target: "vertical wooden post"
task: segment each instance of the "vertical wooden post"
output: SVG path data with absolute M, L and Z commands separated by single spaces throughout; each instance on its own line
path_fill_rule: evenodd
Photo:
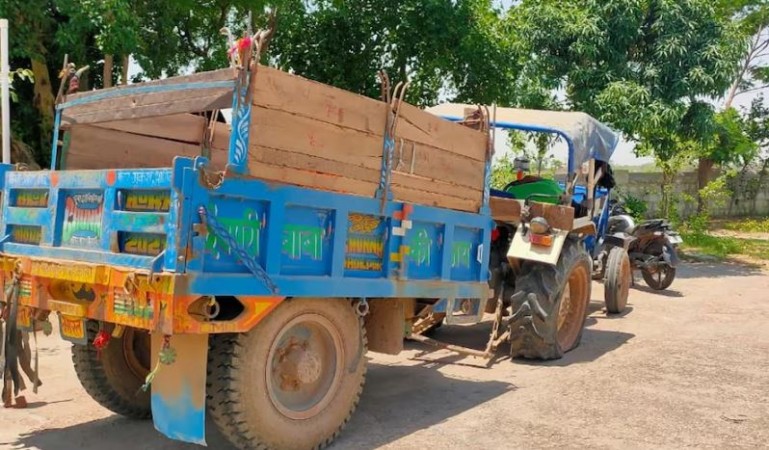
M 103 80 L 103 88 L 108 88 L 112 87 L 112 73 L 114 65 L 113 55 L 105 55 L 104 59 Z

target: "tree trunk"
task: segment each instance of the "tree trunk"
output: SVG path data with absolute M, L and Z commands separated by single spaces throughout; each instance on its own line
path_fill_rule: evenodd
M 43 161 L 50 157 L 45 150 L 51 148 L 54 123 L 55 100 L 53 87 L 51 83 L 50 76 L 46 61 L 43 59 L 32 58 L 31 63 L 34 79 L 34 90 L 33 105 L 38 110 L 41 119 L 40 128 L 40 148 L 43 149 L 43 154 L 39 155 Z
M 710 182 L 710 178 L 712 170 L 714 166 L 714 162 L 711 158 L 703 157 L 699 159 L 698 168 L 698 192 L 697 196 L 698 202 L 697 211 L 698 213 L 703 211 L 705 207 L 704 201 L 700 195 L 699 190 L 703 189 Z
M 749 162 L 743 165 L 735 182 L 735 186 L 732 192 L 731 198 L 729 203 L 727 215 L 731 217 L 735 205 L 739 203 L 740 198 L 745 199 L 743 194 L 745 190 L 748 173 L 750 166 Z
M 104 59 L 103 78 L 103 88 L 108 88 L 112 87 L 112 74 L 114 65 L 113 60 L 113 55 L 105 55 Z
M 121 84 L 123 85 L 127 85 L 128 83 L 128 75 L 130 60 L 130 55 L 127 55 L 123 57 L 122 68 L 122 77 Z

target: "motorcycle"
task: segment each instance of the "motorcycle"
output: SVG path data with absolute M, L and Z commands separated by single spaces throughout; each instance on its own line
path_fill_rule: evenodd
M 664 290 L 670 287 L 674 280 L 679 259 L 677 249 L 683 241 L 679 233 L 675 232 L 668 221 L 661 219 L 646 220 L 637 225 L 634 220 L 621 203 L 615 201 L 610 213 L 608 228 L 610 234 L 621 233 L 629 237 L 629 244 L 627 249 L 633 269 L 640 270 L 644 280 L 649 287 L 655 290 Z

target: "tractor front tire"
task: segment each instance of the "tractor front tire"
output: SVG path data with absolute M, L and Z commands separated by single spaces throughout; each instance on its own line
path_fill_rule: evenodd
M 149 333 L 143 330 L 126 327 L 121 337 L 112 337 L 107 346 L 100 352 L 91 344 L 99 331 L 99 323 L 95 321 L 88 321 L 86 328 L 89 343 L 85 345 L 73 345 L 71 352 L 76 374 L 85 391 L 100 405 L 117 414 L 134 419 L 147 419 L 151 417 L 150 393 L 142 391 L 141 388 L 149 371 L 150 361 L 151 342 Z M 113 327 L 107 324 L 104 331 L 111 332 Z
M 238 449 L 318 449 L 328 446 L 347 424 L 358 404 L 365 380 L 367 342 L 363 322 L 346 299 L 291 299 L 285 301 L 247 333 L 212 335 L 210 341 L 208 372 L 208 406 L 210 415 L 222 434 Z
M 632 270 L 628 253 L 623 248 L 615 247 L 610 250 L 607 260 L 604 288 L 605 305 L 608 313 L 613 314 L 617 314 L 621 313 L 625 310 L 629 294 L 629 290 L 631 282 Z
M 523 262 L 519 275 L 515 281 L 515 292 L 512 297 L 513 314 L 509 322 L 511 350 L 511 357 L 547 360 L 560 358 L 579 344 L 584 326 L 591 293 L 591 276 L 592 262 L 588 253 L 578 242 L 567 239 L 556 266 L 529 261 Z

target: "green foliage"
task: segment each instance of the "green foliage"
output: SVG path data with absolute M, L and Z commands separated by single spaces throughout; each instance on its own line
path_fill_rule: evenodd
M 723 259 L 730 255 L 741 254 L 742 247 L 737 239 L 719 236 L 720 237 L 711 236 L 704 233 L 695 233 L 683 232 L 682 237 L 684 241 L 684 249 L 696 249 L 703 253 Z
M 10 100 L 15 103 L 18 102 L 18 95 L 15 88 L 13 83 L 16 80 L 34 82 L 34 76 L 33 72 L 29 69 L 18 69 L 9 73 L 9 80 L 10 84 L 9 88 Z
M 513 45 L 514 35 L 501 20 L 500 13 L 492 8 L 491 0 L 468 0 L 453 2 L 438 0 L 406 0 L 388 1 L 352 0 L 341 2 L 323 0 L 307 3 L 300 0 L 291 0 L 283 10 L 278 23 L 279 31 L 273 42 L 271 56 L 280 67 L 310 78 L 373 97 L 379 97 L 380 91 L 377 71 L 384 67 L 393 81 L 409 79 L 412 83 L 408 97 L 409 102 L 421 105 L 436 104 L 442 92 L 456 100 L 478 103 L 510 103 L 514 95 L 517 60 Z
M 757 219 L 752 218 L 750 219 L 746 219 L 735 221 L 727 222 L 724 226 L 725 229 L 739 232 L 758 233 L 769 233 L 769 218 Z
M 702 105 L 693 98 L 720 96 L 729 85 L 740 57 L 740 35 L 718 15 L 709 0 L 658 1 L 619 0 L 615 1 L 587 0 L 564 2 L 552 0 L 531 0 L 523 3 L 518 14 L 523 35 L 527 36 L 535 58 L 533 64 L 553 81 L 549 88 L 564 87 L 572 107 L 595 115 L 644 145 L 637 147 L 665 161 L 675 155 L 676 141 L 694 138 L 701 141 L 712 133 L 705 127 L 699 126 L 703 117 Z
M 742 255 L 761 260 L 769 261 L 769 241 L 758 239 L 748 239 L 725 236 L 714 236 L 706 234 L 693 234 L 681 233 L 684 240 L 683 246 L 685 250 L 693 249 L 701 253 L 722 259 L 736 255 Z
M 728 188 L 727 183 L 728 174 L 725 174 L 720 176 L 716 179 L 708 183 L 704 188 L 699 191 L 699 196 L 705 201 L 707 206 L 706 211 L 711 212 L 716 208 L 722 207 L 726 204 L 732 193 Z
M 510 154 L 506 154 L 501 158 L 494 162 L 492 166 L 491 183 L 492 188 L 498 189 L 502 189 L 509 183 L 515 179 L 515 171 L 513 165 L 513 161 L 514 157 Z
M 645 201 L 630 194 L 625 194 L 620 197 L 622 203 L 623 203 L 626 210 L 635 220 L 639 222 L 645 218 L 648 210 L 648 205 Z

